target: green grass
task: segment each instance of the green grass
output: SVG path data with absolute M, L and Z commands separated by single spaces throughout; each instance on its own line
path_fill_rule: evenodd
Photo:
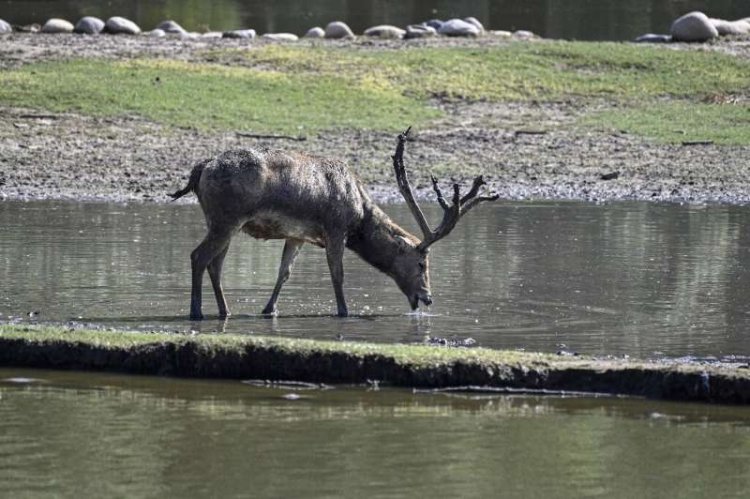
M 611 128 L 638 135 L 649 137 L 660 142 L 673 143 L 696 141 L 710 141 L 717 144 L 732 145 L 750 145 L 750 108 L 746 105 L 692 103 L 684 102 L 654 103 L 649 105 L 603 112 L 594 114 L 583 120 L 584 124 L 601 128 Z
M 704 98 L 730 96 L 746 97 L 750 89 L 750 64 L 742 59 L 718 53 L 614 43 L 540 42 L 481 48 L 455 47 L 406 47 L 400 50 L 322 45 L 268 45 L 243 49 L 216 49 L 200 54 L 206 63 L 148 59 L 119 61 L 93 59 L 34 63 L 0 73 L 0 105 L 76 112 L 101 116 L 137 115 L 170 126 L 195 128 L 204 131 L 246 130 L 298 134 L 335 129 L 355 129 L 394 132 L 405 122 L 423 127 L 444 114 L 431 103 L 433 98 L 452 101 L 562 101 L 579 108 L 601 103 L 613 110 L 584 117 L 580 124 L 587 127 L 624 129 L 662 141 L 709 140 L 729 144 L 746 144 L 750 139 L 744 106 L 702 105 Z
M 552 101 L 576 96 L 595 97 L 610 97 L 636 100 L 663 95 L 688 96 L 721 93 L 750 88 L 747 76 L 750 64 L 736 58 L 720 54 L 611 43 L 556 42 L 552 43 L 513 44 L 504 47 L 484 48 L 415 48 L 400 50 L 349 50 L 333 47 L 267 46 L 261 49 L 245 51 L 211 51 L 208 56 L 220 60 L 230 57 L 240 57 L 255 65 L 298 74 L 321 75 L 343 79 L 422 98 L 434 96 L 457 99 L 502 101 L 507 100 L 531 100 Z
M 354 85 L 342 79 L 203 64 L 157 60 L 116 61 L 94 60 L 74 60 L 66 62 L 48 62 L 29 65 L 16 70 L 0 73 L 0 103 L 19 107 L 40 108 L 55 111 L 71 111 L 100 116 L 136 115 L 169 125 L 207 130 L 250 130 L 302 134 L 322 129 L 343 128 L 371 129 L 397 131 L 396 123 L 422 123 L 441 114 L 416 100 L 364 84 Z

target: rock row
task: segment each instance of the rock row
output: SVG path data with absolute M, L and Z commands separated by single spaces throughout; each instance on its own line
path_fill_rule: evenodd
M 732 21 L 708 17 L 705 13 L 698 11 L 692 11 L 674 20 L 670 28 L 670 34 L 655 34 L 651 33 L 642 35 L 635 39 L 636 42 L 655 43 L 684 42 L 706 42 L 722 36 L 733 35 L 750 35 L 750 17 Z
M 52 34 L 63 33 L 75 33 L 88 35 L 105 34 L 144 35 L 154 37 L 162 37 L 174 35 L 184 38 L 218 38 L 255 39 L 258 33 L 253 29 L 239 29 L 230 31 L 201 33 L 189 32 L 173 20 L 165 20 L 152 30 L 143 32 L 136 23 L 128 19 L 117 16 L 104 20 L 90 16 L 85 16 L 74 25 L 67 20 L 56 18 L 49 19 L 42 25 L 12 26 L 0 18 L 0 34 L 16 31 Z M 531 31 L 521 30 L 512 33 L 508 31 L 487 31 L 479 20 L 474 17 L 469 17 L 462 19 L 455 18 L 446 21 L 434 19 L 422 23 L 409 25 L 404 28 L 388 25 L 377 25 L 364 30 L 363 36 L 387 39 L 408 39 L 440 36 L 457 37 L 475 37 L 487 34 L 509 38 L 528 39 L 537 38 Z M 311 28 L 304 34 L 302 38 L 353 39 L 357 37 L 348 25 L 341 21 L 332 21 L 324 28 L 318 26 Z M 300 37 L 291 33 L 265 33 L 261 38 L 274 41 L 296 41 Z

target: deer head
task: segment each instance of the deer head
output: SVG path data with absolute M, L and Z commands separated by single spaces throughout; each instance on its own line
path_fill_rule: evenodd
M 423 240 L 410 243 L 407 249 L 399 255 L 401 262 L 395 262 L 394 268 L 399 269 L 394 278 L 409 300 L 412 309 L 416 309 L 420 300 L 427 305 L 432 304 L 429 279 L 429 247 L 436 242 L 445 237 L 454 229 L 460 219 L 473 208 L 483 202 L 497 200 L 500 195 L 479 196 L 479 190 L 486 183 L 481 175 L 476 177 L 469 192 L 462 197 L 458 183 L 453 185 L 452 204 L 448 203 L 443 195 L 436 178 L 431 175 L 431 180 L 438 202 L 443 209 L 443 217 L 438 227 L 432 230 L 416 200 L 409 182 L 403 160 L 404 147 L 412 127 L 398 135 L 398 142 L 395 153 L 392 157 L 397 182 L 399 190 L 423 233 Z

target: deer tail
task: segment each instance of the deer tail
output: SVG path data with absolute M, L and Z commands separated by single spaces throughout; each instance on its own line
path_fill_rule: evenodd
M 171 200 L 176 200 L 191 192 L 198 193 L 198 185 L 204 168 L 210 160 L 209 159 L 198 162 L 193 168 L 188 183 L 184 188 L 170 194 Z

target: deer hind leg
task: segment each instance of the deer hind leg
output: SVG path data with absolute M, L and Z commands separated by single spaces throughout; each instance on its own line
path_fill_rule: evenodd
M 340 317 L 348 317 L 348 311 L 343 290 L 343 280 L 344 276 L 343 261 L 343 255 L 345 246 L 345 242 L 343 237 L 338 238 L 334 237 L 326 237 L 326 254 L 331 276 L 337 304 L 337 315 Z
M 198 320 L 204 318 L 201 311 L 202 305 L 202 284 L 204 272 L 211 262 L 228 248 L 232 233 L 228 230 L 217 231 L 211 229 L 202 242 L 195 248 L 191 254 L 192 284 L 190 314 L 191 319 Z M 219 273 L 223 259 L 223 255 L 218 267 L 215 264 L 213 269 Z M 214 291 L 217 287 L 214 283 Z M 223 301 L 223 292 L 221 296 Z M 214 278 L 212 274 L 212 282 Z M 218 288 L 220 289 L 220 281 Z
M 219 252 L 209 264 L 207 268 L 210 278 L 218 307 L 219 317 L 223 319 L 230 315 L 221 283 L 221 273 L 224 260 L 229 248 L 229 243 L 227 243 L 223 250 Z
M 262 312 L 265 315 L 272 315 L 276 314 L 277 310 L 276 304 L 282 287 L 289 277 L 295 260 L 304 243 L 303 241 L 287 239 L 284 245 L 281 262 L 275 287 L 269 300 Z

